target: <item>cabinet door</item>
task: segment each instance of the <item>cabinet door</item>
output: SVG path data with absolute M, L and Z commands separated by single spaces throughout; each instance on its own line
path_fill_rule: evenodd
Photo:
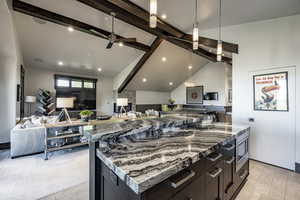
M 205 176 L 205 196 L 206 196 L 205 200 L 223 200 L 223 162 L 220 162 L 220 163 L 211 168 L 211 170 L 209 170 Z
M 205 176 L 201 176 L 191 183 L 178 193 L 169 200 L 205 200 L 204 190 Z
M 224 162 L 224 196 L 224 200 L 230 200 L 234 192 L 234 188 L 235 184 L 234 185 L 235 167 L 235 156 L 227 158 Z

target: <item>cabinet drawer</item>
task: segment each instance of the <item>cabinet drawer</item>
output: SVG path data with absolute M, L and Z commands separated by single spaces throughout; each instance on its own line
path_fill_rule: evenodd
M 145 193 L 145 199 L 148 200 L 152 200 L 157 199 L 164 200 L 169 199 L 188 185 L 192 183 L 201 176 L 205 174 L 205 159 L 202 159 L 186 169 L 183 170 L 175 175 L 172 176 L 166 180 L 159 184 L 155 186 Z
M 226 144 L 221 147 L 221 153 L 222 153 L 224 157 L 228 158 L 234 156 L 235 154 L 236 147 L 235 144 L 235 140 L 232 140 L 232 141 Z
M 223 161 L 223 157 L 224 157 L 222 153 L 220 152 L 222 151 L 217 151 L 215 152 L 214 152 L 210 154 L 205 158 L 206 160 L 206 168 L 205 166 L 206 170 L 207 170 L 211 168 L 215 165 L 219 163 L 222 159 Z

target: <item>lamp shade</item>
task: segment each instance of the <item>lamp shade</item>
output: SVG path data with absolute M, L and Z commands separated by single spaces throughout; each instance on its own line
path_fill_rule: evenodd
M 74 106 L 74 98 L 57 98 L 56 101 L 56 107 L 59 108 L 73 108 Z
M 36 97 L 34 96 L 26 96 L 25 98 L 25 102 L 28 103 L 35 103 L 36 101 Z
M 116 101 L 117 106 L 128 106 L 128 99 L 126 98 L 117 98 L 117 103 Z

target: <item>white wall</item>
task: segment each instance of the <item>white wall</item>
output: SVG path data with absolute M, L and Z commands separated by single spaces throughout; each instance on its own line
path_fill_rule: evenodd
M 222 31 L 223 40 L 233 42 L 239 44 L 240 53 L 238 55 L 234 55 L 233 64 L 233 122 L 248 123 L 248 118 L 251 114 L 252 102 L 250 99 L 252 91 L 249 82 L 249 71 L 259 70 L 269 68 L 275 68 L 289 66 L 296 66 L 296 85 L 300 85 L 300 58 L 299 54 L 300 40 L 300 15 L 296 15 L 287 17 L 233 26 L 223 28 Z M 300 106 L 296 106 L 296 162 L 300 163 Z M 202 32 L 201 35 L 214 38 L 217 38 L 217 29 Z M 300 97 L 300 87 L 296 87 L 296 101 L 299 101 Z M 274 123 L 277 123 L 276 118 L 274 118 Z
M 225 106 L 226 104 L 227 79 L 226 68 L 229 66 L 223 63 L 209 63 L 202 68 L 186 81 L 186 82 L 190 82 L 195 83 L 195 87 L 196 86 L 204 85 L 204 93 L 209 92 L 218 92 L 219 98 L 217 101 L 204 101 L 203 104 L 206 105 L 210 105 Z M 171 98 L 175 99 L 175 103 L 180 104 L 186 104 L 186 87 L 184 83 L 181 84 L 181 85 L 171 92 Z
M 170 99 L 170 94 L 169 92 L 165 92 L 149 91 L 144 91 L 138 90 L 140 91 L 136 91 L 136 104 L 168 104 L 168 100 Z
M 54 82 L 54 74 L 60 74 L 77 76 L 82 77 L 92 78 L 96 78 L 98 79 L 97 84 L 97 110 L 107 114 L 112 114 L 113 110 L 113 104 L 112 106 L 113 96 L 113 79 L 111 78 L 100 76 L 88 76 L 76 74 L 68 73 L 64 73 L 52 71 L 47 70 L 38 68 L 28 68 L 26 69 L 25 78 L 25 96 L 29 95 L 33 95 L 35 96 L 37 91 L 39 88 L 46 89 L 53 93 L 55 93 Z
M 129 65 L 125 68 L 117 75 L 114 77 L 113 84 L 113 88 L 114 90 L 118 90 L 118 89 L 129 74 L 139 61 L 142 57 L 145 54 L 140 55 L 138 58 L 137 58 Z
M 0 143 L 4 143 L 9 142 L 10 134 L 10 130 L 14 127 L 16 120 L 16 112 L 17 114 L 16 105 L 16 97 L 17 75 L 17 69 L 22 63 L 22 57 L 19 48 L 12 16 L 8 7 L 6 1 L 2 0 L 0 3 L 0 67 L 0 128 Z

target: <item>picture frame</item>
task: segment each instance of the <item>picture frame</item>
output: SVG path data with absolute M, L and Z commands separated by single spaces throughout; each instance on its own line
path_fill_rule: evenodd
M 203 86 L 195 86 L 193 87 L 186 87 L 186 104 L 203 104 L 204 94 L 203 90 Z
M 253 78 L 253 107 L 254 111 L 272 111 L 287 112 L 289 111 L 288 88 L 288 71 L 283 71 L 285 72 L 280 72 L 264 74 L 254 75 Z

